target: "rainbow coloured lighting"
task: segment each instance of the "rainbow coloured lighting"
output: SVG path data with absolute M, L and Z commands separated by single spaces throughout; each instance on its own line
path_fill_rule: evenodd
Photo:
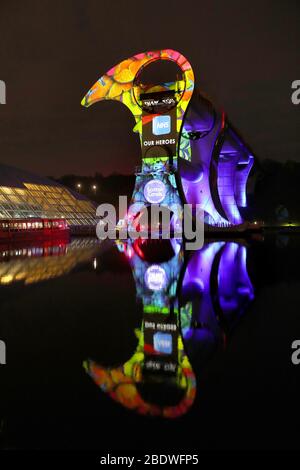
M 195 370 L 201 368 L 216 349 L 227 342 L 227 337 L 243 315 L 254 298 L 254 290 L 247 272 L 246 255 L 247 248 L 241 244 L 233 242 L 214 242 L 206 244 L 202 249 L 193 253 L 185 264 L 182 242 L 176 239 L 152 241 L 139 239 L 134 241 L 117 242 L 117 246 L 121 254 L 125 256 L 131 267 L 136 286 L 137 301 L 142 306 L 143 316 L 140 327 L 134 330 L 138 343 L 133 355 L 124 364 L 109 366 L 100 364 L 91 359 L 85 361 L 84 365 L 87 372 L 98 386 L 116 402 L 129 409 L 143 415 L 160 416 L 166 418 L 176 418 L 188 412 L 192 406 L 195 399 L 197 386 Z M 168 389 L 169 402 L 160 402 L 160 386 Z M 156 251 L 163 253 L 165 259 L 153 259 Z M 155 400 L 149 398 L 148 387 L 150 391 L 156 390 Z
M 82 100 L 82 105 L 88 107 L 99 101 L 108 100 L 116 100 L 127 106 L 134 116 L 136 124 L 133 130 L 139 133 L 142 153 L 141 167 L 136 173 L 136 181 L 131 203 L 133 211 L 138 212 L 141 206 L 147 206 L 156 203 L 155 199 L 149 198 L 147 189 L 153 180 L 166 189 L 160 193 L 162 197 L 158 198 L 160 205 L 169 207 L 189 203 L 203 210 L 205 224 L 216 226 L 239 225 L 243 223 L 241 209 L 246 207 L 246 186 L 248 177 L 254 161 L 253 154 L 229 122 L 224 112 L 217 111 L 208 99 L 194 89 L 194 73 L 190 63 L 182 54 L 171 49 L 164 49 L 141 53 L 123 61 L 112 68 L 95 83 Z M 176 62 L 181 72 L 181 79 L 163 84 L 143 84 L 140 80 L 142 70 L 151 63 L 163 60 Z

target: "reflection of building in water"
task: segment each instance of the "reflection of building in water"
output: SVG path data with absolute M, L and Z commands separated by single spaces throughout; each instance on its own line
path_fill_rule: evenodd
M 85 361 L 85 368 L 99 386 L 113 398 L 127 408 L 134 409 L 139 413 L 174 418 L 187 412 L 194 400 L 196 383 L 194 374 L 187 356 L 184 350 L 180 327 L 177 293 L 177 284 L 183 263 L 183 253 L 180 245 L 177 240 L 170 240 L 158 241 L 158 246 L 164 250 L 163 261 L 159 263 L 150 261 L 155 253 L 155 246 L 147 253 L 149 247 L 147 241 L 139 239 L 134 242 L 117 243 L 119 250 L 125 253 L 132 267 L 137 289 L 137 297 L 143 305 L 143 320 L 141 328 L 134 330 L 138 340 L 138 346 L 132 357 L 124 364 L 114 368 L 105 368 L 92 361 Z M 150 391 L 151 398 L 147 399 Z
M 81 238 L 79 239 L 73 239 L 70 244 L 64 241 L 41 242 L 37 245 L 22 247 L 0 245 L 0 285 L 7 285 L 16 282 L 22 282 L 26 285 L 62 276 L 70 272 L 77 264 L 88 261 L 92 258 L 99 248 L 99 240 L 92 238 Z
M 244 313 L 254 297 L 253 287 L 247 272 L 246 258 L 247 254 L 246 247 L 235 242 L 225 242 L 221 241 L 207 244 L 199 251 L 193 252 L 187 265 L 182 282 L 180 297 L 182 334 L 188 355 L 193 364 L 203 364 L 220 342 L 226 344 L 225 339 Z
M 119 250 L 124 252 L 132 268 L 137 290 L 137 297 L 143 305 L 143 319 L 141 327 L 135 331 L 138 341 L 138 345 L 133 355 L 125 364 L 111 368 L 102 366 L 91 360 L 85 361 L 85 369 L 101 389 L 122 405 L 140 413 L 174 418 L 186 413 L 193 403 L 196 392 L 196 379 L 191 365 L 202 366 L 217 346 L 224 343 L 224 338 L 242 315 L 253 298 L 253 288 L 247 273 L 246 260 L 246 247 L 236 243 L 226 242 L 211 242 L 198 251 L 193 253 L 185 265 L 182 247 L 176 240 L 136 240 L 135 242 L 117 243 Z M 160 247 L 160 259 L 156 256 Z

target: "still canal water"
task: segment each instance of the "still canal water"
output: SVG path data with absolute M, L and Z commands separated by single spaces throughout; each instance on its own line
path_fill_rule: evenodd
M 300 439 L 299 422 L 300 367 L 291 362 L 293 340 L 300 339 L 300 238 L 274 234 L 261 241 L 208 241 L 201 251 L 184 255 L 181 244 L 175 240 L 165 241 L 125 243 L 103 243 L 89 238 L 73 239 L 70 244 L 60 243 L 31 246 L 0 247 L 0 338 L 6 344 L 6 365 L 0 365 L 0 436 L 2 449 L 120 449 L 175 450 L 180 453 L 189 450 L 236 448 L 276 448 L 297 447 Z

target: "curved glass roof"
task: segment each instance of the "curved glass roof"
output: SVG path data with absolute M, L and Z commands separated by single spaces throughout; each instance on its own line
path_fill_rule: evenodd
M 50 179 L 31 174 L 31 173 L 5 165 L 0 165 L 0 219 L 37 217 L 48 218 L 65 218 L 70 226 L 87 225 L 96 225 L 96 207 L 90 200 L 79 194 Z

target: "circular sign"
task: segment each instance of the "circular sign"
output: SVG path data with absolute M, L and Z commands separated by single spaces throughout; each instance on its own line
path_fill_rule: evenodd
M 160 180 L 156 179 L 152 179 L 154 180 L 151 180 L 147 183 L 146 184 L 144 188 L 144 195 L 146 200 L 150 203 L 157 204 L 163 201 L 166 195 L 166 187 L 164 183 Z
M 146 271 L 144 279 L 147 287 L 151 290 L 156 291 L 162 290 L 166 285 L 167 281 L 167 278 L 165 270 L 161 267 L 157 265 L 151 265 Z

